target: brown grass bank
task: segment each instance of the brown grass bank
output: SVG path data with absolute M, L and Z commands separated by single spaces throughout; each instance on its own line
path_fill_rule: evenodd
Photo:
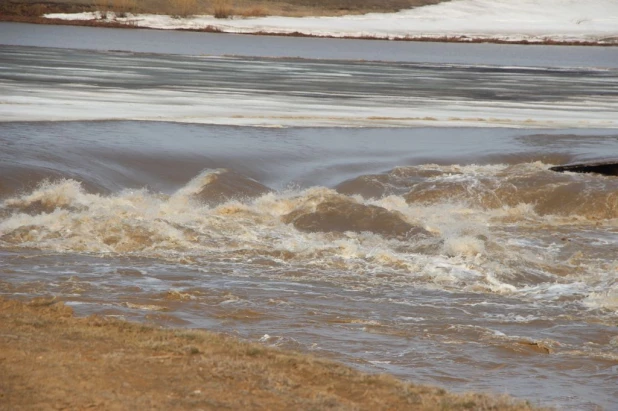
M 203 331 L 163 329 L 99 317 L 74 318 L 71 309 L 52 300 L 34 300 L 29 303 L 0 299 L 0 409 L 103 409 L 107 410 L 154 409 L 176 410 L 193 409 L 258 409 L 281 410 L 287 409 L 390 410 L 530 410 L 529 404 L 507 398 L 476 394 L 453 395 L 439 388 L 412 385 L 384 375 L 367 375 L 342 365 L 301 354 L 276 350 Z
M 416 7 L 444 2 L 449 0 L 4 0 L 0 0 L 0 21 L 6 21 L 52 25 L 63 25 L 120 28 L 138 28 L 132 21 L 120 22 L 113 19 L 103 18 L 95 20 L 73 20 L 49 19 L 41 16 L 48 13 L 71 13 L 101 11 L 111 11 L 120 17 L 125 17 L 129 13 L 148 13 L 187 17 L 194 15 L 212 15 L 220 19 L 262 17 L 271 15 L 296 17 L 315 16 L 335 16 L 351 14 L 362 14 L 374 12 L 388 13 Z M 474 38 L 463 36 L 426 37 L 400 36 L 389 39 L 395 41 L 514 44 L 527 45 L 605 46 L 613 47 L 618 46 L 617 38 L 609 38 L 597 41 L 564 41 L 547 38 L 540 41 L 518 40 L 507 40 L 488 38 Z M 256 35 L 381 40 L 386 39 L 372 36 L 343 36 L 312 35 L 295 32 L 289 33 L 256 32 L 248 34 Z M 195 29 L 178 29 L 185 31 L 212 32 L 222 33 L 221 29 L 211 26 Z
M 113 11 L 118 14 L 131 13 L 142 13 L 165 14 L 183 16 L 198 14 L 208 14 L 226 18 L 232 15 L 248 17 L 258 17 L 270 15 L 299 17 L 308 16 L 334 16 L 350 14 L 364 14 L 374 12 L 386 13 L 393 12 L 430 4 L 436 4 L 447 0 L 1 0 L 0 5 L 0 20 L 6 20 L 10 18 L 14 21 L 16 17 L 27 18 L 35 18 L 47 13 L 68 13 L 98 11 Z

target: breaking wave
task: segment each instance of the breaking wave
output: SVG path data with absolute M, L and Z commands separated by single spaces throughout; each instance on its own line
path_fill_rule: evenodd
M 421 283 L 473 291 L 533 294 L 546 291 L 556 279 L 583 280 L 594 286 L 587 303 L 612 308 L 615 304 L 615 293 L 602 294 L 602 272 L 612 272 L 611 246 L 590 245 L 590 229 L 596 229 L 595 241 L 613 241 L 618 223 L 618 179 L 608 177 L 550 172 L 547 164 L 536 162 L 513 165 L 443 166 L 433 164 L 399 167 L 380 175 L 363 175 L 338 184 L 334 189 L 321 187 L 277 191 L 241 174 L 225 169 L 205 170 L 170 195 L 141 188 L 107 194 L 90 191 L 74 179 L 43 180 L 34 189 L 3 199 L 0 209 L 0 246 L 5 247 L 26 247 L 60 252 L 111 253 L 170 259 L 189 264 L 221 262 L 261 265 L 275 275 L 314 276 L 320 271 L 347 273 L 340 280 L 368 285 L 376 282 L 395 284 Z M 554 245 L 542 248 L 541 243 Z M 601 222 L 606 231 L 598 229 Z
M 366 198 L 377 198 L 389 195 L 401 195 L 410 204 L 421 204 L 428 205 L 449 202 L 458 202 L 474 208 L 487 210 L 516 207 L 526 205 L 539 215 L 549 215 L 579 217 L 590 219 L 613 219 L 618 217 L 618 178 L 586 174 L 567 174 L 550 171 L 548 165 L 538 162 L 511 165 L 465 166 L 453 165 L 446 166 L 430 165 L 411 167 L 399 167 L 386 174 L 359 177 L 342 183 L 337 186 L 337 191 L 350 195 L 358 194 Z

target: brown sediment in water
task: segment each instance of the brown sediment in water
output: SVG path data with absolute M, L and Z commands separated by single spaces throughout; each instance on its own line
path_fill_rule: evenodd
M 380 198 L 387 195 L 397 194 L 398 195 L 404 194 L 417 184 L 433 177 L 439 177 L 445 174 L 444 172 L 439 170 L 425 169 L 417 167 L 398 167 L 385 174 L 380 174 L 362 175 L 345 181 L 337 185 L 335 188 L 338 193 L 349 195 L 359 195 L 365 198 Z M 457 173 L 452 171 L 447 174 L 452 175 Z
M 220 170 L 217 172 L 210 173 L 207 177 L 209 181 L 201 187 L 201 189 L 194 196 L 195 199 L 209 205 L 218 205 L 234 199 L 250 199 L 258 197 L 272 191 L 270 188 L 254 180 L 231 171 L 225 170 Z
M 408 204 L 428 206 L 454 202 L 464 203 L 479 209 L 489 210 L 528 204 L 537 215 L 577 216 L 592 219 L 610 219 L 618 216 L 618 182 L 611 173 L 615 173 L 618 168 L 615 162 L 603 162 L 585 163 L 569 166 L 547 167 L 532 162 L 507 166 L 495 171 L 487 169 L 477 174 L 480 169 L 466 171 L 458 166 L 444 166 L 432 165 L 399 167 L 383 174 L 363 175 L 343 182 L 335 187 L 338 192 L 348 196 L 359 195 L 365 198 L 380 198 L 392 195 L 402 196 Z M 559 174 L 548 170 L 596 173 L 592 175 Z M 602 172 L 610 177 L 601 176 Z
M 348 231 L 359 232 L 372 232 L 386 237 L 425 234 L 429 235 L 427 231 L 420 227 L 416 227 L 406 221 L 402 215 L 395 211 L 390 211 L 380 206 L 360 204 L 351 199 L 344 196 L 333 196 L 326 198 L 314 207 L 301 207 L 284 216 L 282 221 L 293 224 L 296 229 L 307 232 L 344 232 Z M 312 202 L 310 198 L 308 203 Z
M 504 396 L 499 397 L 474 393 L 453 395 L 440 388 L 412 385 L 386 375 L 368 375 L 336 363 L 297 353 L 282 351 L 240 341 L 222 335 L 193 330 L 162 329 L 103 317 L 74 318 L 70 308 L 52 299 L 38 299 L 29 303 L 0 299 L 0 402 L 3 409 L 222 409 L 406 409 L 429 410 L 447 409 L 506 410 L 525 410 L 534 409 L 526 402 L 516 401 Z
M 569 175 L 557 173 L 539 167 L 535 168 L 529 164 L 510 166 L 495 173 L 462 180 L 450 178 L 447 172 L 443 178 L 427 179 L 416 184 L 403 196 L 409 204 L 421 204 L 426 205 L 439 204 L 445 201 L 465 202 L 472 206 L 484 209 L 498 209 L 504 207 L 515 207 L 521 204 L 530 204 L 538 215 L 578 216 L 593 219 L 610 219 L 618 217 L 618 196 L 616 192 L 618 181 L 612 177 L 594 176 L 582 176 L 575 178 Z
M 30 191 L 41 185 L 45 181 L 59 181 L 65 179 L 76 179 L 88 192 L 97 193 L 107 193 L 108 191 L 102 186 L 93 181 L 89 181 L 74 174 L 43 167 L 29 166 L 10 164 L 1 164 L 0 169 L 0 199 Z M 33 213 L 37 211 L 37 206 L 42 210 L 46 208 L 44 204 L 31 204 Z M 28 212 L 26 210 L 21 211 Z

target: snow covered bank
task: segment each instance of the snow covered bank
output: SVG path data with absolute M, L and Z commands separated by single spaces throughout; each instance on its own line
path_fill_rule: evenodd
M 296 34 L 332 37 L 360 37 L 425 39 L 430 38 L 458 38 L 462 40 L 485 40 L 523 42 L 595 42 L 611 44 L 618 44 L 618 1 L 613 0 L 494 0 L 452 0 L 452 1 L 395 13 L 334 17 L 307 17 L 303 18 L 279 17 L 216 19 L 212 16 L 198 16 L 187 18 L 176 18 L 169 16 L 147 14 L 131 15 L 121 18 L 109 13 L 104 21 L 113 20 L 137 27 L 164 29 L 217 30 L 230 33 L 251 33 Z M 74 14 L 46 14 L 46 18 L 69 20 L 94 20 L 102 18 L 100 13 L 78 13 Z

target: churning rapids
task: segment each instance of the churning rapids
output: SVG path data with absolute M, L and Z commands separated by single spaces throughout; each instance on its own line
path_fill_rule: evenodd
M 405 378 L 463 389 L 492 389 L 565 405 L 610 404 L 616 393 L 618 338 L 615 333 L 618 305 L 616 246 L 618 239 L 618 178 L 597 175 L 551 172 L 549 166 L 618 150 L 618 135 L 605 132 L 555 132 L 494 129 L 273 129 L 137 122 L 82 122 L 74 123 L 7 123 L 0 125 L 2 151 L 2 202 L 0 208 L 0 244 L 2 256 L 2 293 L 16 295 L 57 295 L 83 313 L 98 313 L 144 319 L 166 325 L 210 328 L 285 347 L 312 350 L 370 369 L 385 370 Z M 455 148 L 465 141 L 465 151 Z
M 577 80 L 576 73 L 469 68 L 464 69 L 469 91 L 438 87 L 442 96 L 474 108 L 477 102 L 513 114 L 500 101 L 541 122 L 543 128 L 469 127 L 361 128 L 249 127 L 157 121 L 3 121 L 0 130 L 0 294 L 28 298 L 41 295 L 56 295 L 82 315 L 96 313 L 176 327 L 202 327 L 281 347 L 310 351 L 374 372 L 388 372 L 415 382 L 437 384 L 458 391 L 476 390 L 510 394 L 562 409 L 613 409 L 618 399 L 618 176 L 550 172 L 552 165 L 617 156 L 618 133 L 611 117 L 618 80 L 614 68 Z M 109 53 L 66 51 L 71 55 L 64 61 L 59 50 L 10 47 L 4 47 L 0 87 L 13 99 L 3 113 L 42 117 L 63 112 L 45 105 L 63 101 L 82 101 L 86 110 L 105 106 L 120 114 L 149 105 L 148 99 L 125 101 L 108 82 L 114 80 L 85 67 L 72 82 L 69 72 L 79 64 L 91 64 L 111 58 Z M 207 62 L 213 71 L 185 92 L 172 115 L 196 104 L 191 95 L 208 90 L 227 73 L 229 77 L 227 100 L 234 102 L 234 88 L 244 87 L 243 105 L 252 93 L 263 98 L 269 86 L 248 90 L 249 73 L 273 62 L 227 59 L 218 70 L 214 59 Z M 157 75 L 137 84 L 123 71 L 133 97 L 153 90 L 166 104 L 152 103 L 163 116 L 180 87 Z M 573 113 L 575 128 L 555 128 L 545 121 L 556 113 L 567 122 L 572 101 L 600 108 L 590 122 L 600 128 L 581 128 L 584 112 Z M 316 64 L 303 110 L 311 110 L 337 81 L 314 79 L 329 64 Z M 500 95 L 473 91 L 474 77 L 498 72 Z M 404 89 L 387 85 L 409 71 L 403 66 L 384 77 L 381 92 L 392 97 Z M 184 61 L 194 69 L 202 63 L 191 59 L 145 56 L 179 71 Z M 449 69 L 422 67 L 425 84 L 441 83 Z M 368 88 L 362 107 L 392 104 Z M 529 82 L 517 98 L 508 70 Z M 135 66 L 135 56 L 112 55 L 114 62 Z M 431 91 L 411 87 L 406 91 L 431 101 Z M 549 107 L 543 87 L 551 87 L 558 110 Z M 287 70 L 306 69 L 308 62 L 287 61 Z M 361 101 L 349 91 L 336 104 Z M 356 70 L 375 67 L 356 62 Z M 195 96 L 207 108 L 207 96 Z M 233 114 L 234 103 L 221 108 Z M 152 84 L 158 77 L 166 86 Z M 535 78 L 542 84 L 536 93 Z

